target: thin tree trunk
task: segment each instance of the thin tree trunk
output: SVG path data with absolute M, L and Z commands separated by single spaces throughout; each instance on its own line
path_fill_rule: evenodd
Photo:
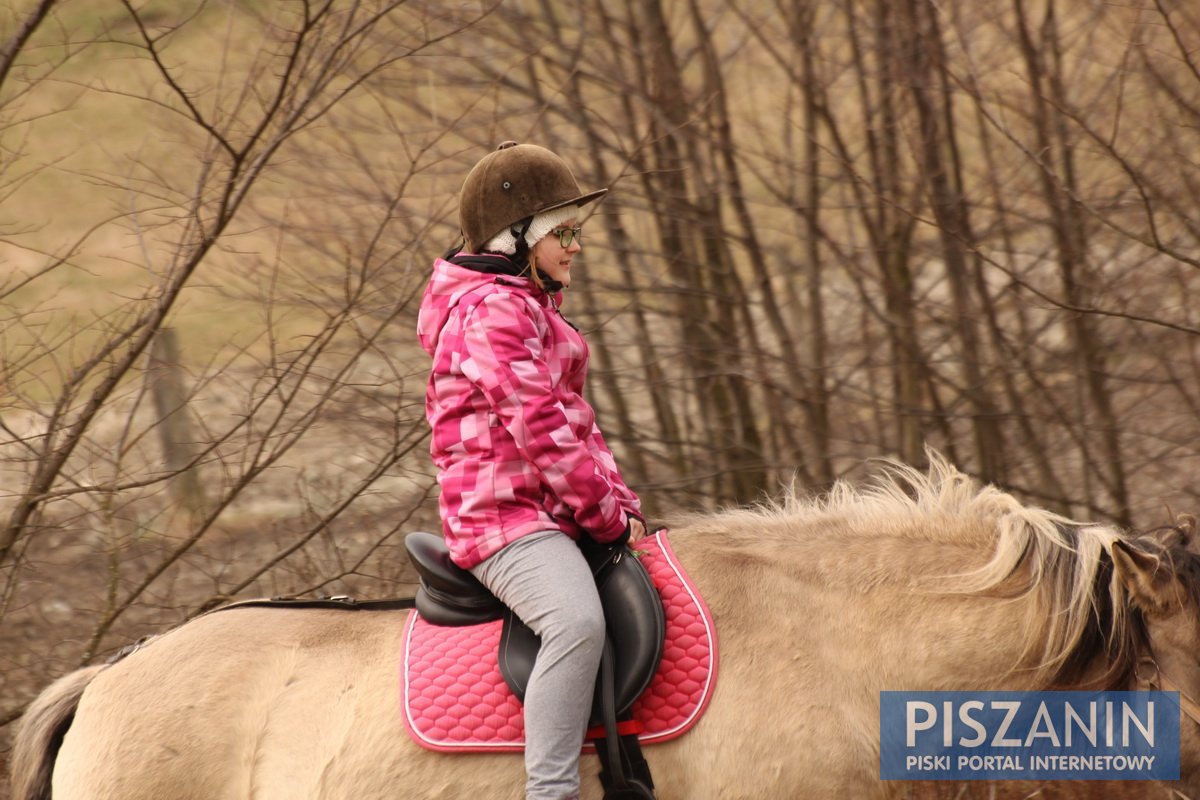
M 687 104 L 681 69 L 672 46 L 664 10 L 659 0 L 641 0 L 639 21 L 645 25 L 645 40 L 655 44 L 650 69 L 642 73 L 651 80 L 646 93 L 666 124 L 661 126 L 656 115 L 651 121 L 652 172 L 643 175 L 659 231 L 661 246 L 675 285 L 681 342 L 687 353 L 687 367 L 697 391 L 706 446 L 714 447 L 717 460 L 713 473 L 712 496 L 740 502 L 754 498 L 762 488 L 762 447 L 751 400 L 736 358 L 731 359 L 730 328 L 719 323 L 735 287 L 727 264 L 713 262 L 721 253 L 711 243 L 721 230 L 718 207 L 693 199 L 687 180 L 687 166 L 702 163 L 696 151 L 696 133 Z
M 800 45 L 804 100 L 804 156 L 806 189 L 805 210 L 805 245 L 807 258 L 804 270 L 807 293 L 805 339 L 807 358 L 806 367 L 810 372 L 807 388 L 808 431 L 814 447 L 813 458 L 817 480 L 825 486 L 832 484 L 835 476 L 832 458 L 831 429 L 829 413 L 830 399 L 827 379 L 828 363 L 828 336 L 825 318 L 825 305 L 822 291 L 823 281 L 820 244 L 821 174 L 820 120 L 817 105 L 819 89 L 814 56 L 816 45 L 811 36 L 816 14 L 811 0 L 797 0 L 791 16 L 794 37 Z
M 1078 273 L 1086 270 L 1087 234 L 1082 212 L 1075 198 L 1079 196 L 1072 145 L 1061 115 L 1057 115 L 1058 124 L 1053 123 L 1050 111 L 1063 106 L 1065 100 L 1054 0 L 1047 0 L 1045 14 L 1040 25 L 1041 41 L 1035 42 L 1024 0 L 1014 0 L 1019 40 L 1029 77 L 1037 150 L 1042 156 L 1040 173 L 1045 202 L 1050 211 L 1064 301 L 1073 308 L 1087 307 L 1085 280 Z M 1112 504 L 1112 515 L 1120 525 L 1132 525 L 1119 428 L 1108 382 L 1103 344 L 1090 315 L 1075 312 L 1069 323 L 1078 359 L 1083 402 L 1094 411 L 1105 465 L 1099 477 Z M 1086 429 L 1080 439 L 1084 465 L 1091 463 L 1089 434 Z M 1052 63 L 1048 66 L 1042 57 L 1048 51 Z
M 997 410 L 989 395 L 982 366 L 982 350 L 975 324 L 976 308 L 970 297 L 968 250 L 975 248 L 975 237 L 970 225 L 968 202 L 958 166 L 958 150 L 952 116 L 952 98 L 946 85 L 944 44 L 934 11 L 924 2 L 905 0 L 901 7 L 906 17 L 902 28 L 907 34 L 903 51 L 910 77 L 909 85 L 919 124 L 920 161 L 931 208 L 938 227 L 942 255 L 955 309 L 955 326 L 961 349 L 965 385 L 963 391 L 969 409 L 980 476 L 988 481 L 1002 482 L 1004 478 L 1004 446 L 997 420 Z

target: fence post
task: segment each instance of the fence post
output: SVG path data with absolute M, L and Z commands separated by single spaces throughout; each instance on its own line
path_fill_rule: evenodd
M 197 446 L 188 412 L 188 393 L 183 369 L 180 363 L 178 339 L 175 329 L 164 327 L 157 332 L 150 348 L 147 379 L 158 421 L 157 427 L 166 471 L 173 474 L 169 481 L 169 490 L 174 500 L 187 511 L 194 514 L 202 511 L 206 500 L 198 466 L 192 464 L 197 452 Z

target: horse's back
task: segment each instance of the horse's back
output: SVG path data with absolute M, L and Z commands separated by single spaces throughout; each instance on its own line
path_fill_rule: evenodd
M 178 799 L 383 797 L 362 782 L 403 784 L 404 752 L 412 748 L 397 712 L 395 660 L 403 631 L 404 613 L 239 608 L 208 615 L 156 639 L 96 677 L 85 693 L 59 755 L 54 776 L 54 797 L 69 800 L 120 797 L 130 800 L 171 797 Z

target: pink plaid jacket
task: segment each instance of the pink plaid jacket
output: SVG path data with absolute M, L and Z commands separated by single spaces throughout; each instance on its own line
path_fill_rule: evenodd
M 622 481 L 614 459 L 596 424 L 594 410 L 582 397 L 589 354 L 584 338 L 559 314 L 553 300 L 528 279 L 481 273 L 438 259 L 422 302 L 418 320 L 418 338 L 434 359 L 426 395 L 426 415 L 432 427 L 431 455 L 438 470 L 442 526 L 453 561 L 464 568 L 473 567 L 519 537 L 538 531 L 558 529 L 575 538 L 585 531 L 599 541 L 613 541 L 626 530 L 629 514 L 639 514 L 639 500 Z

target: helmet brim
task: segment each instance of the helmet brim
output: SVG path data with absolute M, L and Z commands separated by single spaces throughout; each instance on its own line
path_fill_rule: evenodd
M 554 203 L 538 209 L 532 216 L 572 205 L 577 205 L 581 206 L 598 200 L 608 193 L 609 189 L 605 188 L 587 193 L 578 197 Z

